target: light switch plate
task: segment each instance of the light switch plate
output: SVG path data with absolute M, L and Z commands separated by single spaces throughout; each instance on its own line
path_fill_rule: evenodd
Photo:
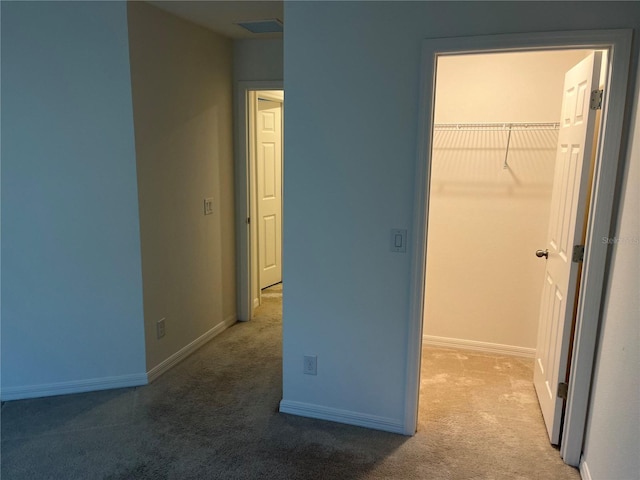
M 391 229 L 390 244 L 390 250 L 393 252 L 402 253 L 406 253 L 407 233 L 407 229 Z
M 211 215 L 213 212 L 213 197 L 209 197 L 204 199 L 204 215 Z

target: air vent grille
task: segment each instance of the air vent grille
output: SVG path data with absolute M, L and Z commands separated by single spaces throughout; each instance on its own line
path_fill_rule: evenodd
M 283 24 L 280 20 L 276 19 L 268 19 L 270 20 L 251 21 L 245 22 L 241 22 L 236 25 L 238 25 L 253 33 L 259 34 L 262 33 L 283 33 Z

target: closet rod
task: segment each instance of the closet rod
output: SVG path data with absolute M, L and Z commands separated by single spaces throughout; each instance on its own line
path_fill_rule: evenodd
M 518 123 L 512 122 L 510 123 L 470 123 L 448 124 L 434 124 L 434 130 L 441 131 L 526 131 L 549 130 L 558 130 L 561 124 L 557 122 L 530 122 L 532 123 L 520 122 Z

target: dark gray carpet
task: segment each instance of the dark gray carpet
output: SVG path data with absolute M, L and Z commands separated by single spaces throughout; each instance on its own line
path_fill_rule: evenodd
M 557 451 L 548 443 L 531 384 L 531 361 L 510 357 L 497 357 L 460 351 L 425 348 L 419 433 L 413 438 L 276 413 L 281 394 L 281 301 L 278 286 L 270 289 L 255 321 L 234 325 L 154 383 L 144 387 L 20 401 L 6 402 L 2 408 L 2 480 L 44 479 L 356 479 L 579 479 L 578 471 L 563 464 Z

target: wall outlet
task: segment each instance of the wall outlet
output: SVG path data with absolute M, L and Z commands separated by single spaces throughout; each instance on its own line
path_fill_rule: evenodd
M 211 197 L 209 197 L 204 199 L 204 215 L 211 215 L 213 212 L 213 207 L 214 199 Z
M 303 373 L 309 375 L 317 375 L 317 355 L 305 355 L 303 362 Z
M 163 318 L 159 320 L 158 319 L 156 327 L 157 339 L 160 339 L 164 337 L 166 333 L 166 331 L 165 318 Z

